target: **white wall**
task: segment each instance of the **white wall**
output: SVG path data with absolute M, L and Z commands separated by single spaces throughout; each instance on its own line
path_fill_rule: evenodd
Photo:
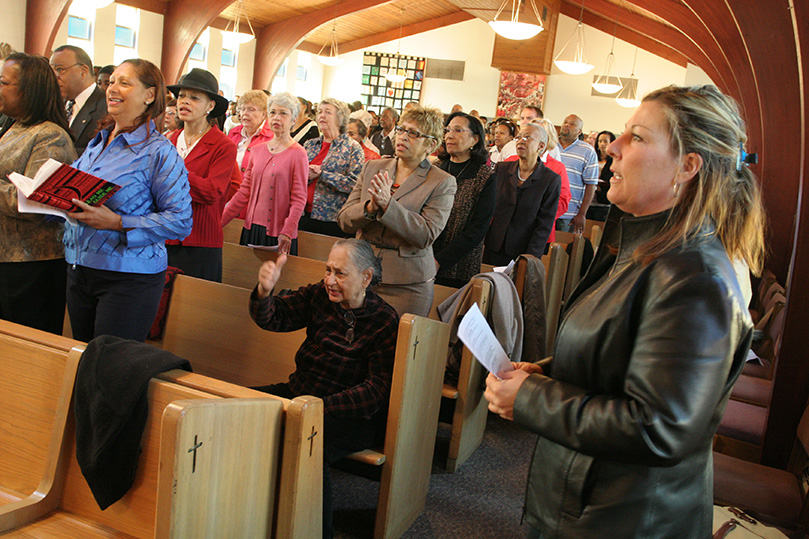
M 466 61 L 463 82 L 429 78 L 424 80 L 422 87 L 421 104 L 434 106 L 448 112 L 455 103 L 461 103 L 465 110 L 477 109 L 482 115 L 491 117 L 495 113 L 500 71 L 490 67 L 494 38 L 494 34 L 486 23 L 477 19 L 403 38 L 400 51 L 402 55 L 417 56 L 439 59 Z M 323 86 L 323 96 L 333 97 L 350 102 L 360 98 L 363 51 L 355 51 L 342 55 L 346 61 L 339 67 L 325 67 L 325 78 Z M 396 54 L 398 40 L 369 47 L 370 51 Z
M 2 15 L 2 19 L 0 19 L 0 41 L 9 43 L 15 51 L 24 51 L 25 28 L 26 0 L 3 0 Z
M 608 130 L 618 133 L 624 131 L 624 124 L 634 110 L 618 106 L 613 98 L 591 96 L 591 85 L 593 77 L 603 73 L 613 36 L 585 25 L 586 59 L 596 67 L 587 74 L 575 76 L 566 74 L 554 66 L 547 81 L 544 108 L 545 115 L 557 125 L 561 124 L 566 115 L 575 114 L 584 119 L 584 132 Z M 686 69 L 641 49 L 638 53 L 636 66 L 634 72 L 638 82 L 638 98 L 655 89 L 671 84 L 686 84 Z M 625 77 L 631 75 L 635 46 L 617 39 L 614 46 L 615 61 L 611 75 Z M 577 21 L 560 14 L 554 56 L 558 54 L 576 27 Z

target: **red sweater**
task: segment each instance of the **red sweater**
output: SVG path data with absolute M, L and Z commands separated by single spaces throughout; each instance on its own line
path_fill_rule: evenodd
M 199 141 L 185 159 L 192 201 L 193 225 L 191 234 L 182 241 L 170 240 L 166 244 L 200 247 L 222 247 L 223 241 L 221 218 L 225 204 L 232 171 L 236 159 L 237 147 L 218 128 L 212 127 Z M 168 138 L 175 146 L 182 131 L 177 131 Z

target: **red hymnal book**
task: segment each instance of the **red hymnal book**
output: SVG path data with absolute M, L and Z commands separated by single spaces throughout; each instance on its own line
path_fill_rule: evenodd
M 15 173 L 10 174 L 9 178 L 28 200 L 38 202 L 68 212 L 80 211 L 78 207 L 72 203 L 72 199 L 78 199 L 92 206 L 100 206 L 119 190 L 120 186 L 51 159 L 43 164 L 33 180 Z

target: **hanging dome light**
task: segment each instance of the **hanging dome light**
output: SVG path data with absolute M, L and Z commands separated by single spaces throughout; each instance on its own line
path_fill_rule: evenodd
M 255 38 L 255 34 L 246 12 L 244 16 L 250 31 L 249 34 L 240 31 L 240 21 L 243 10 L 243 1 L 239 0 L 237 5 L 235 17 L 233 21 L 229 22 L 222 34 L 227 37 L 229 41 L 240 44 L 247 43 Z
M 534 0 L 528 0 L 532 7 L 537 20 L 539 24 L 528 23 L 519 21 L 519 13 L 522 0 L 511 0 L 512 6 L 511 19 L 499 21 L 497 19 L 505 7 L 509 0 L 503 0 L 493 20 L 488 23 L 497 34 L 505 38 L 513 40 L 523 40 L 531 38 L 535 36 L 544 30 L 536 5 Z
M 614 61 L 614 45 L 617 32 L 618 16 L 616 15 L 614 31 L 612 39 L 611 49 L 608 55 L 604 72 L 592 83 L 592 87 L 597 91 L 603 94 L 612 94 L 618 92 L 622 89 L 622 84 L 619 77 L 610 77 Z
M 323 64 L 329 66 L 336 66 L 343 63 L 343 59 L 339 57 L 338 44 L 336 36 L 336 19 L 334 19 L 331 33 L 330 50 L 328 55 L 324 55 L 323 52 L 326 46 L 326 42 L 317 55 L 317 59 Z
M 400 18 L 400 26 L 399 37 L 396 56 L 394 58 L 394 68 L 389 68 L 384 77 L 391 83 L 402 83 L 406 78 L 405 73 L 403 69 L 399 69 L 400 57 L 400 50 L 402 34 L 403 18 L 404 9 L 401 9 Z
M 567 41 L 554 60 L 556 67 L 565 73 L 573 75 L 580 75 L 591 71 L 595 66 L 587 62 L 585 52 L 585 48 L 583 22 L 583 14 L 584 6 L 582 2 L 580 16 L 576 28 Z M 574 36 L 576 36 L 576 43 L 573 56 L 573 60 L 560 60 Z
M 636 63 L 638 47 L 636 47 L 632 70 L 630 77 L 620 92 L 615 98 L 617 103 L 621 106 L 627 108 L 635 108 L 642 102 L 637 99 L 637 85 L 638 81 L 634 73 Z

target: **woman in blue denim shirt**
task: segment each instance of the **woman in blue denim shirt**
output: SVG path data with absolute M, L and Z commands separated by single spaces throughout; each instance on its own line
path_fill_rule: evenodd
M 106 334 L 142 341 L 146 338 L 155 316 L 163 289 L 167 260 L 165 240 L 183 239 L 191 232 L 192 212 L 187 174 L 183 161 L 174 147 L 155 127 L 153 119 L 164 112 L 166 87 L 159 69 L 146 60 L 125 60 L 111 76 L 107 97 L 109 117 L 102 122 L 102 128 L 74 166 L 79 169 L 119 185 L 121 189 L 102 206 L 95 208 L 74 200 L 83 211 L 69 214 L 78 224 L 66 224 L 64 238 L 66 260 L 68 264 L 67 303 L 74 338 L 84 341 Z
M 310 162 L 307 201 L 299 227 L 302 230 L 341 237 L 347 237 L 337 224 L 337 214 L 347 199 L 365 162 L 364 153 L 360 145 L 345 133 L 349 117 L 349 109 L 343 102 L 327 97 L 320 104 L 316 118 L 323 136 L 309 140 L 304 145 Z

